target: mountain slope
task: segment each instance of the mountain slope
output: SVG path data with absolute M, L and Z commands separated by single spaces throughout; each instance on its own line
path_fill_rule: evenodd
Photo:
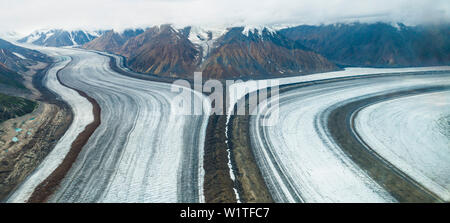
M 263 76 L 275 76 L 285 74 L 298 74 L 306 72 L 312 72 L 327 71 L 336 69 L 335 65 L 331 63 L 323 57 L 311 51 L 302 45 L 284 37 L 276 32 L 267 28 L 255 29 L 250 29 L 243 27 L 230 28 L 226 34 L 218 39 L 215 47 L 203 67 L 204 76 L 211 78 L 219 78 Z
M 119 47 L 124 40 L 120 35 L 110 32 L 83 46 L 85 48 L 111 52 L 125 56 L 127 60 L 127 65 L 133 70 L 139 72 L 167 76 L 192 78 L 194 71 L 203 71 L 203 77 L 221 79 L 241 77 L 268 76 L 278 76 L 282 74 L 295 74 L 334 70 L 336 66 L 323 57 L 313 52 L 302 45 L 283 36 L 272 30 L 266 28 L 256 29 L 251 29 L 243 27 L 238 27 L 227 29 L 205 29 L 198 27 L 188 27 L 178 30 L 169 25 L 162 25 L 150 28 L 140 35 L 128 39 L 123 45 Z
M 189 26 L 184 28 L 181 32 L 189 39 L 189 41 L 193 43 L 201 53 L 202 57 L 202 62 L 209 56 L 211 52 L 214 48 L 214 44 L 218 38 L 219 38 L 224 35 L 227 31 L 227 29 L 223 28 L 204 28 L 196 26 Z
M 18 72 L 28 70 L 27 66 L 36 65 L 37 61 L 44 62 L 50 62 L 51 60 L 49 57 L 35 50 L 32 50 L 15 45 L 7 41 L 0 39 L 0 63 L 2 63 L 11 70 Z
M 129 29 L 121 33 L 114 32 L 113 30 L 107 31 L 103 34 L 97 38 L 83 45 L 83 48 L 114 53 L 118 53 L 127 40 L 136 36 L 144 32 L 145 31 L 141 29 L 137 29 L 133 30 Z
M 446 25 L 440 26 L 414 27 L 408 27 L 401 24 L 394 26 L 383 23 L 367 24 L 355 23 L 353 24 L 342 24 L 315 26 L 300 26 L 281 30 L 280 33 L 293 40 L 297 41 L 323 55 L 334 62 L 344 65 L 359 66 L 391 67 L 406 66 L 447 65 L 450 63 L 450 26 Z
M 89 42 L 97 37 L 102 34 L 102 31 L 93 32 L 89 32 L 81 30 L 69 31 L 58 29 L 54 29 L 47 31 L 37 31 L 17 41 L 23 43 L 31 43 L 36 45 L 45 46 L 61 47 L 62 46 L 71 46 L 82 45 Z
M 5 88 L 5 87 L 16 88 L 25 89 L 25 87 L 22 82 L 23 82 L 23 78 L 21 76 L 7 68 L 4 64 L 0 63 L 0 87 Z
M 127 57 L 127 65 L 133 70 L 138 72 L 152 74 L 168 76 L 187 77 L 191 76 L 196 69 L 201 61 L 201 56 L 202 48 L 189 41 L 190 27 L 180 30 L 178 30 L 169 25 L 153 26 L 145 30 L 126 30 L 122 33 L 118 33 L 111 31 L 105 33 L 101 36 L 84 45 L 83 48 L 114 53 Z
M 127 65 L 132 69 L 138 72 L 169 76 L 186 77 L 192 76 L 193 73 L 201 61 L 199 51 L 182 33 L 168 25 L 162 25 L 149 28 L 143 33 L 127 41 L 118 52 L 118 53 L 127 57 Z

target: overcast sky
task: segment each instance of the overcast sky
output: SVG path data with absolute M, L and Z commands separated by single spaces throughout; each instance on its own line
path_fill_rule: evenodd
M 68 29 L 83 28 L 91 29 L 104 28 L 122 29 L 128 27 L 142 27 L 164 23 L 170 23 L 180 26 L 190 24 L 196 25 L 227 26 L 248 24 L 255 25 L 268 25 L 281 24 L 285 25 L 312 24 L 361 21 L 366 22 L 380 21 L 389 22 L 402 22 L 409 25 L 432 23 L 450 22 L 450 0 L 220 0 L 82 0 L 0 0 L 0 32 L 11 31 L 25 33 L 44 28 L 64 28 Z

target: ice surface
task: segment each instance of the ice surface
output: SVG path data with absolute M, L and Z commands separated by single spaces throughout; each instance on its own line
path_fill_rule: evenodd
M 450 136 L 444 132 L 450 132 L 450 125 L 445 121 L 450 115 L 450 91 L 434 93 L 405 97 L 386 101 L 365 108 L 358 113 L 355 121 L 356 129 L 365 142 L 380 155 L 388 161 L 439 196 L 446 201 L 450 201 Z
M 390 194 L 374 181 L 339 148 L 328 133 L 326 118 L 331 110 L 341 104 L 357 98 L 369 96 L 377 93 L 395 91 L 399 89 L 409 89 L 413 87 L 423 87 L 446 83 L 450 84 L 449 77 L 428 77 L 388 78 L 375 80 L 363 79 L 350 82 L 340 82 L 328 84 L 315 85 L 286 92 L 280 95 L 280 111 L 278 124 L 271 126 L 263 126 L 261 121 L 263 117 L 271 116 L 275 110 L 266 107 L 255 116 L 251 117 L 250 131 L 256 159 L 267 184 L 275 201 L 280 202 L 392 202 L 396 201 Z
M 201 93 L 194 92 L 194 96 L 199 98 L 205 113 L 201 115 L 181 115 L 171 109 L 171 102 L 178 94 L 171 91 L 171 84 L 145 81 L 128 77 L 112 71 L 109 66 L 109 58 L 95 53 L 77 49 L 43 48 L 53 53 L 53 57 L 65 59 L 53 72 L 62 68 L 60 73 L 61 81 L 70 86 L 85 92 L 96 100 L 101 108 L 101 124 L 90 138 L 58 189 L 48 201 L 53 202 L 204 202 L 203 187 L 204 170 L 203 165 L 203 148 L 209 109 L 209 103 Z M 65 143 L 63 138 L 37 171 L 30 176 L 9 201 L 14 202 L 25 201 L 38 183 L 51 173 L 70 148 L 69 143 Z M 79 119 L 85 115 L 92 116 L 92 108 L 88 102 L 89 107 L 84 107 L 82 112 L 75 112 L 75 117 Z M 80 102 L 71 103 L 77 96 L 69 100 L 63 97 L 75 110 L 84 103 Z M 57 94 L 63 95 L 72 91 L 55 86 Z M 68 131 L 64 137 L 76 137 L 79 133 Z M 53 81 L 54 73 L 49 73 L 49 81 Z
M 323 73 L 319 73 L 308 75 L 295 76 L 282 78 L 264 79 L 266 80 L 252 80 L 234 84 L 230 86 L 231 95 L 229 95 L 230 99 L 230 105 L 231 109 L 235 105 L 238 100 L 244 96 L 246 92 L 237 90 L 236 89 L 248 88 L 250 92 L 255 91 L 261 89 L 261 87 L 265 87 L 269 80 L 275 80 L 269 83 L 270 86 L 290 84 L 293 83 L 297 83 L 329 79 L 343 77 L 359 76 L 364 75 L 375 74 L 398 73 L 416 72 L 431 71 L 441 71 L 450 70 L 450 66 L 436 66 L 434 67 L 421 67 L 399 68 L 346 68 L 342 71 L 327 72 Z M 256 85 L 254 82 L 256 81 Z

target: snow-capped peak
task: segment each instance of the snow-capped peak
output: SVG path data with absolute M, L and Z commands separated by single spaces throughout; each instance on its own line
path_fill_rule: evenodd
M 101 35 L 101 31 L 72 30 L 54 29 L 41 29 L 35 31 L 29 35 L 17 41 L 23 43 L 27 43 L 45 46 L 72 46 L 81 45 L 92 40 L 93 39 Z
M 268 32 L 268 33 L 272 35 L 276 33 L 276 30 L 270 27 L 264 26 L 245 26 L 242 32 L 243 35 L 248 36 L 249 36 L 250 33 L 260 35 L 260 36 L 262 35 L 264 30 Z
M 14 42 L 15 41 L 21 38 L 23 35 L 20 34 L 16 32 L 12 31 L 8 32 L 2 32 L 0 33 L 0 37 L 1 39 L 5 39 L 5 40 Z
M 216 40 L 227 32 L 227 28 L 210 28 L 195 26 L 191 26 L 191 27 L 188 38 L 193 44 L 200 46 L 203 50 L 203 60 L 209 54 L 213 47 L 213 45 Z
M 189 40 L 194 43 L 199 43 L 204 41 L 209 40 L 212 38 L 212 34 L 211 32 L 199 27 L 195 26 L 192 26 L 189 33 Z
M 392 26 L 396 29 L 398 30 L 396 31 L 402 31 L 405 27 L 405 25 L 401 23 L 395 23 L 397 22 L 393 23 L 395 22 L 391 23 L 391 27 Z
M 197 43 L 205 41 L 213 41 L 225 34 L 227 32 L 227 28 L 207 28 L 196 26 L 191 26 L 190 32 L 189 34 L 189 38 L 193 43 Z

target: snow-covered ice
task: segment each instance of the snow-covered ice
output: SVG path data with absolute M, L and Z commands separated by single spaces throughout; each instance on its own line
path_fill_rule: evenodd
M 256 159 L 269 190 L 276 202 L 395 202 L 394 198 L 381 186 L 373 180 L 348 157 L 334 141 L 327 130 L 327 118 L 330 111 L 341 104 L 375 94 L 394 92 L 400 89 L 410 89 L 416 87 L 426 87 L 445 83 L 450 84 L 450 80 L 447 76 L 431 77 L 424 76 L 410 77 L 380 77 L 376 80 L 370 79 L 358 79 L 347 81 L 316 85 L 300 88 L 280 94 L 279 115 L 279 120 L 277 124 L 272 126 L 263 126 L 263 120 L 277 111 L 272 107 L 264 107 L 257 115 L 251 117 L 250 135 Z M 266 106 L 267 101 L 260 105 Z
M 39 48 L 53 53 L 53 57 L 66 59 L 48 75 L 56 81 L 56 71 L 60 69 L 60 77 L 62 82 L 74 88 L 84 91 L 98 102 L 101 108 L 101 124 L 90 138 L 57 190 L 50 198 L 49 202 L 204 202 L 203 187 L 204 172 L 203 167 L 203 150 L 209 110 L 208 100 L 201 93 L 193 92 L 194 96 L 203 100 L 202 106 L 205 112 L 201 115 L 182 115 L 172 110 L 171 102 L 178 93 L 172 92 L 170 84 L 141 80 L 125 76 L 112 71 L 109 65 L 109 58 L 89 51 L 64 48 Z M 35 187 L 53 171 L 70 148 L 70 144 L 80 132 L 68 131 L 62 139 L 36 172 L 29 177 L 9 201 L 14 202 L 23 202 L 29 197 Z M 81 108 L 80 112 L 75 111 L 75 119 L 81 119 L 89 124 L 92 120 L 92 106 L 88 102 L 84 108 L 82 102 L 72 101 L 78 99 L 88 101 L 76 93 L 68 99 L 63 97 L 74 109 Z M 66 88 L 55 92 L 62 96 L 74 91 Z M 53 83 L 61 87 L 58 82 Z
M 357 131 L 365 142 L 375 151 L 388 161 L 446 201 L 450 201 L 450 105 L 450 90 L 441 92 L 431 93 L 400 98 L 386 101 L 372 105 L 361 110 L 357 115 L 355 119 L 355 126 Z

